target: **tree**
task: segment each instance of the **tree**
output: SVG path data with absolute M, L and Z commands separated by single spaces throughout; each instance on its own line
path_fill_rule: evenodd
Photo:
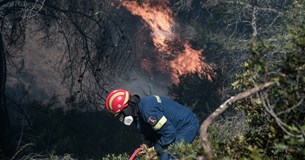
M 302 105 L 303 103 L 302 78 L 304 74 L 302 67 L 303 57 L 301 38 L 303 33 L 302 29 L 293 28 L 293 34 L 290 34 L 285 25 L 293 24 L 297 26 L 304 26 L 304 4 L 297 1 L 282 1 L 280 3 L 269 1 L 188 1 L 188 4 L 193 4 L 190 10 L 195 11 L 199 3 L 206 10 L 203 12 L 189 12 L 179 11 L 181 18 L 190 19 L 197 31 L 202 33 L 199 42 L 193 41 L 197 45 L 215 49 L 207 49 L 206 54 L 212 53 L 217 56 L 211 56 L 210 58 L 216 60 L 216 65 L 222 68 L 231 68 L 224 72 L 229 81 L 235 87 L 239 86 L 239 90 L 233 90 L 228 86 L 228 95 L 245 91 L 250 88 L 256 88 L 269 80 L 273 81 L 272 87 L 255 94 L 249 98 L 237 103 L 241 111 L 245 111 L 251 121 L 250 126 L 258 130 L 257 132 L 249 132 L 231 143 L 235 145 L 225 145 L 217 151 L 217 158 L 221 158 L 222 151 L 226 149 L 226 154 L 232 158 L 251 157 L 258 156 L 264 159 L 278 157 L 282 156 L 298 158 L 302 157 L 303 150 L 298 148 L 303 148 L 299 142 L 303 141 L 302 136 L 303 116 L 299 116 L 304 113 Z M 220 108 L 218 111 L 228 104 L 236 100 L 228 99 Z M 240 73 L 237 81 L 235 78 L 235 73 Z M 210 117 L 205 122 L 203 126 L 209 123 Z M 244 67 L 239 67 L 243 62 L 246 62 Z M 249 43 L 252 44 L 250 51 L 248 51 Z M 213 117 L 216 113 L 209 115 Z M 196 16 L 196 20 L 191 18 Z M 263 41 L 263 43 L 258 43 L 258 41 Z M 296 149 L 293 145 L 297 145 Z
M 0 79 L 0 115 L 1 119 L 0 120 L 0 129 L 2 132 L 0 133 L 1 145 L 2 146 L 5 141 L 5 139 L 4 137 L 6 132 L 9 128 L 10 125 L 9 120 L 8 114 L 5 101 L 5 93 L 6 75 L 6 60 L 5 55 L 2 38 L 2 36 L 0 33 L 0 59 L 1 63 L 0 74 L 1 72 Z
M 56 45 L 58 39 L 62 39 L 65 41 L 64 45 L 59 44 L 64 51 L 61 63 L 63 80 L 69 89 L 70 93 L 70 97 L 66 99 L 66 104 L 71 107 L 80 107 L 90 109 L 98 109 L 95 107 L 103 104 L 104 96 L 114 83 L 110 80 L 121 73 L 123 73 L 130 63 L 128 61 L 132 55 L 132 51 L 130 43 L 130 39 L 121 26 L 122 20 L 115 16 L 119 11 L 115 6 L 118 1 L 111 2 L 109 1 L 80 1 L 76 3 L 68 1 L 45 1 L 45 10 L 37 21 L 41 27 L 39 30 L 46 31 L 45 38 L 53 41 Z M 98 101 L 95 99 L 101 99 Z
M 287 42 L 286 47 L 281 50 L 286 52 L 275 65 L 271 59 L 265 58 L 268 54 L 273 54 L 278 48 L 265 43 L 253 42 L 251 50 L 252 55 L 248 61 L 244 64 L 245 71 L 239 75 L 233 86 L 245 91 L 229 99 L 224 103 L 202 123 L 200 135 L 203 141 L 203 147 L 207 153 L 207 159 L 211 159 L 213 154 L 208 140 L 207 131 L 208 126 L 226 109 L 235 102 L 251 95 L 252 96 L 237 103 L 237 109 L 246 111 L 247 117 L 249 125 L 256 130 L 250 130 L 245 134 L 240 135 L 238 142 L 232 143 L 237 145 L 228 145 L 224 147 L 229 152 L 228 150 L 235 150 L 230 158 L 240 158 L 259 157 L 265 159 L 272 159 L 277 157 L 294 158 L 299 158 L 304 157 L 304 106 L 303 102 L 305 97 L 304 87 L 305 83 L 304 78 L 305 74 L 304 61 L 305 63 L 304 50 L 304 26 L 300 29 L 296 28 L 290 32 L 292 32 L 291 40 Z M 217 154 L 217 158 L 221 158 L 221 154 Z
M 63 77 L 63 81 L 69 89 L 71 95 L 66 99 L 66 104 L 74 107 L 81 106 L 88 109 L 97 109 L 91 107 L 103 104 L 104 96 L 114 83 L 109 80 L 131 67 L 132 61 L 127 61 L 133 57 L 131 38 L 129 33 L 125 32 L 122 26 L 123 20 L 115 16 L 123 11 L 116 8 L 119 1 L 101 1 L 92 0 L 88 1 L 80 0 L 76 2 L 64 1 L 51 1 L 47 0 L 41 1 L 23 1 L 16 0 L 12 1 L 5 1 L 1 2 L 0 7 L 3 27 L 1 28 L 6 46 L 9 61 L 11 61 L 15 51 L 21 50 L 24 43 L 25 31 L 31 29 L 29 34 L 44 34 L 42 44 L 56 46 L 62 50 L 61 66 L 65 69 L 62 70 Z M 98 103 L 96 99 L 102 99 Z M 9 47 L 9 45 L 14 45 L 14 47 Z
M 125 71 L 131 63 L 127 61 L 132 55 L 130 41 L 120 23 L 123 21 L 115 16 L 123 12 L 115 7 L 120 1 L 112 1 L 80 0 L 72 2 L 68 0 L 63 1 L 43 0 L 27 0 L 23 1 L 17 0 L 5 0 L 0 2 L 0 21 L 1 26 L 0 31 L 1 39 L 0 43 L 1 77 L 1 111 L 1 131 L 7 130 L 8 124 L 8 119 L 9 115 L 6 111 L 7 107 L 13 106 L 5 106 L 5 99 L 8 98 L 13 102 L 15 97 L 6 97 L 4 88 L 6 83 L 6 69 L 8 65 L 14 66 L 14 58 L 17 52 L 22 50 L 26 39 L 25 38 L 27 34 L 36 35 L 43 35 L 41 39 L 40 44 L 55 46 L 60 48 L 62 52 L 62 59 L 61 64 L 64 68 L 62 72 L 64 76 L 63 80 L 69 88 L 71 96 L 67 100 L 67 106 L 70 107 L 92 110 L 97 110 L 104 102 L 104 96 L 113 84 L 111 80 L 117 74 Z M 23 113 L 27 108 L 21 108 Z M 3 132 L 1 132 L 1 139 L 3 136 Z
M 50 4 L 45 5 L 53 10 L 46 10 L 50 13 L 58 18 L 48 27 L 48 23 L 52 22 L 52 17 L 43 18 L 40 22 L 44 26 L 46 31 L 53 32 L 55 27 L 57 30 L 54 31 L 60 34 L 54 37 L 49 36 L 52 34 L 47 34 L 47 38 L 55 40 L 58 39 L 65 39 L 65 44 L 63 57 L 62 61 L 64 82 L 66 83 L 70 91 L 71 96 L 67 103 L 67 104 L 75 107 L 75 105 L 86 107 L 91 104 L 97 105 L 101 105 L 103 101 L 98 104 L 96 104 L 96 99 L 102 99 L 114 82 L 109 81 L 119 74 L 125 71 L 128 66 L 128 60 L 132 52 L 129 38 L 120 25 L 121 20 L 114 16 L 118 10 L 114 7 L 112 3 L 118 3 L 107 1 L 102 2 L 96 1 L 81 1 L 72 4 L 69 1 L 56 3 L 52 1 Z
M 248 58 L 247 50 L 249 42 L 253 39 L 265 39 L 271 42 L 277 41 L 277 45 L 283 43 L 285 34 L 284 24 L 289 15 L 293 15 L 295 11 L 290 7 L 294 4 L 290 1 L 282 1 L 279 3 L 272 1 L 235 1 L 223 0 L 219 1 L 199 0 L 181 0 L 173 5 L 181 9 L 176 12 L 180 20 L 187 24 L 191 24 L 199 34 L 191 41 L 196 47 L 204 49 L 204 53 L 207 58 L 207 61 L 214 63 L 216 67 L 223 71 L 226 83 L 229 84 L 233 82 L 235 73 L 241 72 L 240 64 L 244 63 Z M 223 94 L 231 94 L 229 88 L 225 87 L 226 93 Z M 183 10 L 183 8 L 188 8 L 187 10 Z

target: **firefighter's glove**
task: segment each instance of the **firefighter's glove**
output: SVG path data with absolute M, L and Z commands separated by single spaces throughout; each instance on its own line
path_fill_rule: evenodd
M 155 153 L 154 147 L 148 147 L 148 145 L 144 144 L 140 145 L 140 146 L 142 150 L 141 153 L 143 152 L 144 153 L 150 152 L 154 151 Z
M 155 147 L 149 147 L 145 144 L 143 144 L 139 147 L 141 147 L 142 151 L 139 153 L 145 157 L 145 159 L 149 159 L 153 160 L 157 159 L 157 154 L 154 148 Z

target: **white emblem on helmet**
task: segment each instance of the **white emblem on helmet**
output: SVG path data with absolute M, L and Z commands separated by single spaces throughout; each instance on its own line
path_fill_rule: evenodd
M 120 104 L 119 103 L 117 107 L 120 108 L 123 106 Z

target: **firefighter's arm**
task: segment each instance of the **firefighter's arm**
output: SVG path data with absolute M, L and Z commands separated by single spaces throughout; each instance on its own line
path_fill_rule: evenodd
M 154 98 L 150 97 L 150 99 L 144 102 L 143 101 L 142 107 L 138 107 L 142 109 L 141 113 L 142 118 L 149 124 L 151 125 L 152 129 L 156 131 L 161 137 L 157 141 L 155 145 L 156 148 L 159 144 L 159 146 L 163 148 L 164 148 L 175 141 L 176 135 L 176 129 L 173 125 L 167 118 L 164 114 L 163 112 L 162 101 L 160 97 L 158 96 L 154 96 Z
M 173 143 L 176 137 L 176 128 L 172 125 L 170 121 L 167 121 L 166 117 L 164 115 L 159 122 L 156 124 L 160 126 L 154 126 L 154 128 L 152 128 L 158 132 L 158 133 L 162 135 L 160 139 L 157 142 L 161 144 L 163 146 L 169 145 L 169 144 Z M 162 124 L 157 124 L 161 121 Z
M 166 149 L 168 145 L 169 145 L 175 141 L 176 135 L 176 128 L 170 123 L 172 122 L 167 121 L 163 123 L 165 124 L 158 125 L 160 126 L 154 128 L 161 136 L 159 140 L 157 140 L 156 144 L 154 146 L 156 150 L 156 151 Z
M 165 147 L 167 146 L 175 141 L 176 135 L 176 129 L 172 124 L 171 122 L 167 120 L 167 119 L 163 114 L 163 113 L 154 107 L 151 107 L 149 111 L 147 113 L 145 117 L 146 121 L 151 125 L 152 129 L 156 131 L 157 133 L 161 135 L 160 139 L 158 140 L 154 146 L 157 151 L 160 147 L 163 149 L 167 148 Z

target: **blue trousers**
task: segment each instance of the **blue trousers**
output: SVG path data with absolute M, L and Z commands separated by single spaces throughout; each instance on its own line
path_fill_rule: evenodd
M 183 128 L 177 131 L 177 133 L 176 138 L 174 143 L 178 143 L 183 141 L 184 142 L 188 144 L 192 143 L 196 136 L 199 132 L 199 122 L 198 122 Z M 165 152 L 159 153 L 159 156 L 160 160 L 173 160 L 178 158 L 170 158 L 169 153 L 170 155 L 170 151 Z

